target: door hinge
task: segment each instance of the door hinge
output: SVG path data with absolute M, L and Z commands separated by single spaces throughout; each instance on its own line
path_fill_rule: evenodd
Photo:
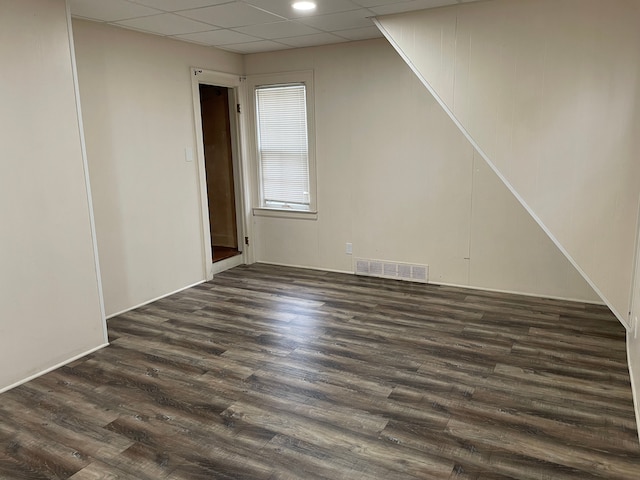
M 237 104 L 237 113 L 241 113 L 241 105 L 239 104 Z
M 249 243 L 249 237 L 247 236 L 245 236 L 245 245 L 247 245 L 248 247 Z

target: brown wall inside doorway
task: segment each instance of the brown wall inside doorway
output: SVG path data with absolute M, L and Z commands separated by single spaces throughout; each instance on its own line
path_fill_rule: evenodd
M 238 245 L 233 170 L 230 121 L 229 114 L 229 94 L 227 88 L 200 84 L 200 92 L 207 187 L 212 247 L 227 247 L 237 249 Z

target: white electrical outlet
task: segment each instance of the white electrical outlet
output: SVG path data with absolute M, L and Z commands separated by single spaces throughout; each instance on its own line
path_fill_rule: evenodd
M 351 255 L 352 253 L 352 243 L 348 242 L 346 244 L 346 251 L 345 249 L 346 254 Z

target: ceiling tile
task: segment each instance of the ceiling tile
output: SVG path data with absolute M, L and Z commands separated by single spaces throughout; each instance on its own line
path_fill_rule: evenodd
M 321 30 L 330 32 L 334 31 L 373 26 L 373 22 L 369 17 L 373 16 L 370 10 L 362 9 L 352 11 L 325 15 L 317 16 L 301 19 L 298 20 L 305 24 Z
M 73 15 L 95 20 L 108 22 L 121 20 L 143 16 L 164 13 L 161 11 L 150 8 L 123 0 L 70 0 L 69 4 Z
M 299 18 L 303 18 L 325 14 L 341 12 L 358 9 L 360 7 L 351 0 L 322 0 L 317 2 L 317 6 L 315 10 L 306 12 L 294 10 L 291 6 L 294 0 L 245 0 L 246 3 L 253 5 L 261 9 L 290 19 Z
M 352 0 L 355 2 L 364 7 L 370 8 L 372 7 L 402 3 L 411 3 L 411 1 L 403 0 Z M 423 9 L 432 8 L 450 5 L 454 5 L 460 3 L 458 0 L 419 0 L 419 5 L 416 9 Z
M 275 42 L 267 40 L 262 41 L 236 44 L 225 45 L 220 48 L 238 53 L 246 54 L 280 50 L 291 48 L 292 47 Z
M 261 39 L 230 30 L 217 30 L 205 32 L 174 36 L 174 38 L 187 40 L 212 46 L 253 42 L 254 41 L 260 41 Z
M 185 11 L 181 11 L 180 15 L 214 25 L 226 28 L 237 27 L 256 24 L 273 22 L 285 19 L 283 18 L 266 12 L 247 4 L 238 2 L 234 2 L 220 5 Z
M 365 27 L 361 28 L 344 30 L 335 32 L 335 34 L 350 40 L 362 40 L 375 38 L 382 37 L 382 34 L 379 29 L 375 26 Z
M 285 47 L 302 47 L 329 44 L 380 37 L 380 33 L 374 26 L 370 17 L 375 16 L 470 2 L 479 0 L 318 0 L 317 8 L 310 12 L 302 12 L 291 9 L 292 0 L 69 0 L 72 15 L 154 34 L 169 36 L 174 39 L 215 46 L 242 53 L 252 53 L 281 49 Z
M 354 2 L 363 7 L 368 8 L 376 6 L 391 4 L 407 1 L 408 0 L 353 0 Z M 455 3 L 456 3 L 456 0 L 450 0 Z
M 454 0 L 414 0 L 410 1 L 406 1 L 390 4 L 370 7 L 370 9 L 378 15 L 382 15 L 398 13 L 402 13 L 410 11 L 432 8 L 457 4 L 458 2 Z
M 279 42 L 293 47 L 304 47 L 321 45 L 338 43 L 342 43 L 346 40 L 335 35 L 328 33 L 320 33 L 317 34 L 280 39 Z
M 320 33 L 318 30 L 303 24 L 292 21 L 281 21 L 283 22 L 268 23 L 236 28 L 234 30 L 250 35 L 266 39 L 273 39 Z
M 191 9 L 215 5 L 229 2 L 231 0 L 129 0 L 131 2 L 155 8 L 169 12 Z
M 199 22 L 172 14 L 167 13 L 158 15 L 150 16 L 116 22 L 115 24 L 162 35 L 173 35 L 200 32 L 211 30 L 215 28 L 208 24 Z

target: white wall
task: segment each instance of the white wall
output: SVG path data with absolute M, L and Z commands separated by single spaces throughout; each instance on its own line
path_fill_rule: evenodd
M 348 271 L 352 271 L 352 257 L 345 255 L 345 242 L 352 242 L 354 256 L 430 265 L 430 281 L 594 301 L 598 298 L 494 174 L 475 155 L 472 147 L 385 40 L 361 42 L 245 56 L 245 70 L 247 75 L 309 69 L 314 69 L 319 216 L 317 220 L 254 217 L 253 241 L 258 261 Z
M 0 133 L 0 217 L 2 221 L 0 245 L 0 391 L 23 380 L 106 343 L 89 213 L 90 207 L 86 185 L 75 96 L 69 34 L 64 0 L 0 0 Z
M 205 279 L 197 162 L 185 162 L 185 147 L 196 148 L 190 70 L 193 66 L 229 73 L 242 73 L 242 61 L 240 55 L 109 26 L 74 19 L 73 24 L 90 173 L 93 195 L 106 310 L 111 315 Z
M 640 42 L 640 3 L 632 0 L 520 0 L 495 0 L 381 18 L 381 24 L 392 40 L 425 79 L 527 206 L 582 270 L 621 320 L 626 321 L 629 305 L 638 200 L 640 192 L 640 118 L 638 114 L 638 46 Z

